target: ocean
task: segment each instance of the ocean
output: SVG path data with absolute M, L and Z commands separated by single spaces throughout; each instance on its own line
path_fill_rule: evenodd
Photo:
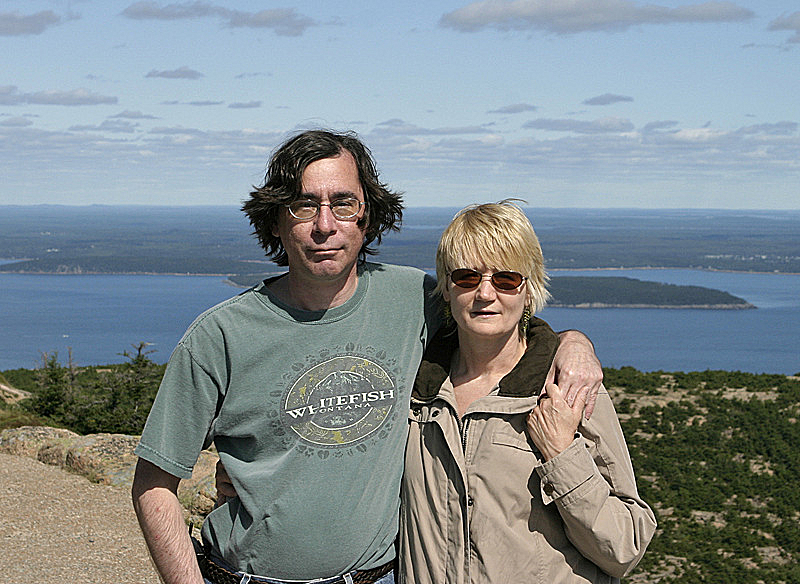
M 631 366 L 644 371 L 700 371 L 708 369 L 740 370 L 749 372 L 793 374 L 800 371 L 800 275 L 739 273 L 676 269 L 626 270 L 599 271 L 552 271 L 552 275 L 614 275 L 677 284 L 698 285 L 724 290 L 753 303 L 757 310 L 639 309 L 586 309 L 546 308 L 540 316 L 556 329 L 575 328 L 589 334 L 605 367 Z M 124 362 L 123 352 L 133 350 L 132 346 L 142 341 L 150 343 L 151 359 L 165 363 L 184 330 L 201 311 L 240 292 L 219 277 L 199 276 L 69 275 L 0 274 L 0 370 L 34 367 L 41 363 L 43 353 L 56 353 L 65 364 L 71 347 L 73 362 L 80 366 Z

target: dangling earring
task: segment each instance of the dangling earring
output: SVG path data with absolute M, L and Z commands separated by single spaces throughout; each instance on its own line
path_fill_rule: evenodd
M 523 313 L 519 322 L 519 327 L 520 333 L 523 339 L 526 338 L 527 334 L 528 327 L 532 316 L 532 312 L 530 306 L 525 306 Z
M 453 324 L 453 320 L 451 310 L 449 303 L 445 302 L 442 309 L 443 315 L 443 321 L 444 328 L 448 328 Z

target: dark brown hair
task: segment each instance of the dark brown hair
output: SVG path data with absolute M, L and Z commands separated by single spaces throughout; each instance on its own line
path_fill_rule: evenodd
M 381 182 L 370 151 L 353 132 L 338 133 L 326 130 L 311 130 L 295 135 L 278 148 L 271 157 L 263 185 L 254 189 L 242 207 L 268 257 L 280 266 L 288 266 L 288 257 L 279 237 L 273 235 L 273 229 L 277 226 L 280 213 L 285 212 L 285 206 L 301 195 L 303 173 L 310 164 L 319 160 L 338 156 L 344 151 L 349 152 L 355 160 L 365 201 L 365 212 L 358 225 L 365 230 L 365 239 L 359 254 L 360 261 L 365 260 L 367 254 L 376 254 L 375 250 L 367 246 L 374 241 L 379 245 L 383 232 L 399 229 L 402 218 L 402 193 L 390 191 L 387 185 Z

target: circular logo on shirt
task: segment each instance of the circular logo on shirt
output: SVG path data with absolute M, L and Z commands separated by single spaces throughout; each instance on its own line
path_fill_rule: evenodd
M 365 438 L 378 429 L 389 415 L 396 401 L 396 389 L 390 377 L 383 368 L 365 357 L 346 355 L 329 359 L 306 370 L 290 387 L 283 405 L 283 418 L 286 425 L 301 438 L 317 446 L 332 447 L 349 445 Z

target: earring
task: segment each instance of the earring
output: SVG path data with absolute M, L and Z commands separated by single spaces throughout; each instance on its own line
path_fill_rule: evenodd
M 532 312 L 529 306 L 526 306 L 523 312 L 519 324 L 520 333 L 524 339 L 527 335 L 527 331 L 530 321 L 532 317 Z
M 443 323 L 445 328 L 452 326 L 453 320 L 451 310 L 449 303 L 444 303 L 442 311 L 443 313 Z

